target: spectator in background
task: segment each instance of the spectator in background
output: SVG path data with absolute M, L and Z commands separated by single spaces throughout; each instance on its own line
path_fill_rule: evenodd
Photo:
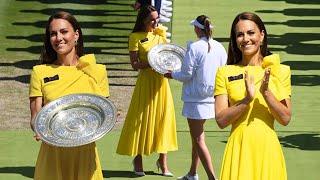
M 135 10 L 137 11 L 138 10 L 142 7 L 144 6 L 151 5 L 151 0 L 137 0 L 132 6 L 134 9 Z
M 162 0 L 137 0 L 132 6 L 136 11 L 140 9 L 141 7 L 149 5 L 153 5 L 156 9 L 159 15 L 160 13 Z

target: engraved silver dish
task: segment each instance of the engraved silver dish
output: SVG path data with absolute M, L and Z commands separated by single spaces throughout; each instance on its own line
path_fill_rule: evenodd
M 148 53 L 148 61 L 151 67 L 157 72 L 161 74 L 164 74 L 170 71 L 177 71 L 181 69 L 182 62 L 184 58 L 186 50 L 184 48 L 177 45 L 171 44 L 160 44 L 156 46 L 152 47 Z
M 71 95 L 64 96 L 49 103 L 43 107 L 37 115 L 34 121 L 34 128 L 36 133 L 40 135 L 41 140 L 51 145 L 61 147 L 75 147 L 91 143 L 101 138 L 113 128 L 116 122 L 116 108 L 111 101 L 104 97 L 92 94 L 73 94 Z

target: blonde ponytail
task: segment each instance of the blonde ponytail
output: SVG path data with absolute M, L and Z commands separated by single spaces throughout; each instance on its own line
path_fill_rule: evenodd
M 207 39 L 208 47 L 208 52 L 210 52 L 211 47 L 209 41 L 210 40 L 212 35 L 212 31 L 210 27 L 210 23 L 211 25 L 209 18 L 207 17 L 205 17 L 204 22 L 204 32 Z

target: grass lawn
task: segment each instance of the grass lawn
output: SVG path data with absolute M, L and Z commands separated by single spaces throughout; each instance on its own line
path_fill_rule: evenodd
M 36 159 L 39 148 L 39 143 L 34 141 L 28 125 L 29 121 L 28 88 L 30 70 L 37 61 L 42 43 L 41 36 L 44 30 L 44 23 L 56 8 L 64 9 L 74 14 L 81 24 L 85 38 L 86 52 L 95 53 L 98 61 L 107 65 L 110 84 L 111 97 L 121 112 L 121 119 L 125 117 L 127 107 L 130 100 L 135 81 L 136 72 L 132 71 L 128 63 L 127 48 L 127 36 L 134 23 L 136 15 L 129 6 L 134 0 L 75 0 L 71 1 L 53 0 L 2 0 L 0 4 L 0 54 L 0 113 L 0 180 L 19 180 L 32 178 Z M 316 0 L 245 0 L 241 1 L 231 0 L 174 0 L 174 15 L 172 24 L 173 36 L 172 42 L 184 46 L 188 40 L 195 40 L 195 36 L 189 22 L 201 13 L 210 16 L 214 26 L 214 37 L 227 48 L 231 21 L 239 13 L 245 11 L 255 12 L 262 18 L 268 31 L 270 48 L 274 53 L 279 53 L 284 64 L 290 65 L 292 72 L 292 83 L 293 91 L 292 95 L 293 111 L 292 121 L 286 128 L 278 125 L 276 127 L 286 160 L 289 180 L 296 180 L 300 179 L 315 180 L 320 179 L 319 169 L 320 165 L 320 110 L 320 54 L 319 50 L 320 38 L 320 2 Z M 103 170 L 104 177 L 112 179 L 125 179 L 134 178 L 132 174 L 131 157 L 117 155 L 115 152 L 122 124 L 118 123 L 117 128 L 97 142 Z M 189 167 L 190 157 L 190 143 L 187 123 L 181 115 L 182 103 L 180 99 L 181 84 L 171 80 L 171 87 L 174 98 L 176 111 L 179 147 L 179 151 L 169 153 L 169 167 L 176 177 L 185 174 Z M 220 131 L 214 121 L 209 121 L 206 125 L 207 143 L 212 154 L 216 173 L 219 174 L 224 147 L 228 137 L 228 128 Z M 140 179 L 176 179 L 158 176 L 155 164 L 158 155 L 154 154 L 144 160 L 144 166 L 148 174 Z M 207 178 L 201 166 L 199 173 L 202 179 Z
M 0 155 L 0 179 L 6 180 L 8 179 L 20 180 L 33 177 L 34 167 L 40 143 L 33 141 L 31 132 L 21 131 L 2 131 L 0 134 Z M 318 133 L 313 133 L 307 132 L 303 133 L 283 132 L 279 132 L 280 140 L 284 146 L 283 150 L 285 155 L 288 172 L 288 179 L 292 180 L 305 179 L 316 180 L 320 177 L 316 170 L 319 166 L 320 149 Z M 120 133 L 119 131 L 115 131 L 107 135 L 97 142 L 101 162 L 103 170 L 104 177 L 112 179 L 124 179 L 135 178 L 132 172 L 131 158 L 127 156 L 118 156 L 115 151 Z M 190 161 L 190 146 L 189 133 L 186 131 L 178 131 L 179 150 L 175 152 L 169 153 L 169 166 L 171 170 L 176 176 L 184 174 L 189 167 Z M 210 131 L 206 133 L 207 143 L 213 156 L 213 161 L 217 172 L 219 172 L 223 151 L 228 134 L 227 132 Z M 176 179 L 159 176 L 155 164 L 158 155 L 154 154 L 144 160 L 144 168 L 148 175 L 140 179 L 152 180 L 155 179 Z M 199 172 L 201 178 L 205 179 L 205 172 L 201 165 Z M 214 125 L 212 122 L 208 124 Z

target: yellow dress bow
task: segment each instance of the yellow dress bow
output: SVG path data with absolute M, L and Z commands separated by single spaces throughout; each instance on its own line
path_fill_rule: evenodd
M 158 28 L 157 26 L 154 30 L 154 34 L 157 34 L 158 35 L 166 38 L 166 32 L 168 28 L 160 24 L 159 23 Z
M 264 69 L 269 68 L 271 68 L 270 69 L 269 88 L 277 98 L 279 100 L 281 100 L 281 97 L 283 97 L 285 92 L 284 88 L 281 83 L 280 66 L 280 59 L 279 54 L 273 54 L 263 58 L 262 66 Z M 270 83 L 271 82 L 273 83 Z
M 270 75 L 278 79 L 279 79 L 280 71 L 280 58 L 278 54 L 273 54 L 268 56 L 267 56 L 263 58 L 262 66 L 264 69 L 269 68 L 271 69 L 270 73 L 272 74 Z
M 101 88 L 106 89 L 106 95 L 102 94 L 99 94 L 108 97 L 109 95 L 109 84 L 107 76 L 106 66 L 101 64 L 97 64 L 96 61 L 94 54 L 88 54 L 79 58 L 79 62 L 77 66 L 78 69 L 82 71 L 91 78 L 90 82 L 88 82 L 92 84 L 92 87 L 97 87 L 93 84 L 97 84 L 101 86 Z M 100 92 L 98 89 L 97 92 Z

